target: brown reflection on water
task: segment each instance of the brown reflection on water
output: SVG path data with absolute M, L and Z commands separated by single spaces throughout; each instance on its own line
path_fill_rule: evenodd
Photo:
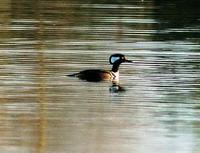
M 5 152 L 13 151 L 11 150 L 18 152 L 18 147 L 21 148 L 19 152 L 28 152 L 32 150 L 36 150 L 38 152 L 44 152 L 44 148 L 46 145 L 46 140 L 47 138 L 45 132 L 47 125 L 45 114 L 46 106 L 45 107 L 46 95 L 46 83 L 44 79 L 45 70 L 44 69 L 44 61 L 43 52 L 38 54 L 37 64 L 35 70 L 29 71 L 32 68 L 28 66 L 24 66 L 27 62 L 28 59 L 24 57 L 16 57 L 15 62 L 9 58 L 8 62 L 4 63 L 4 70 L 7 72 L 1 73 L 1 80 L 2 84 L 1 89 L 1 126 L 1 145 Z M 14 62 L 17 69 L 12 69 Z M 25 60 L 25 61 L 24 65 L 21 60 Z M 19 62 L 17 60 L 21 61 Z

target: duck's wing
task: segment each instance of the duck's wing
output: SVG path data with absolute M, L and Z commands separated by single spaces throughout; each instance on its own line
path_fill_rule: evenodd
M 90 70 L 85 70 L 78 73 L 76 73 L 68 75 L 70 77 L 78 77 L 80 79 L 92 82 L 97 82 L 107 80 L 111 80 L 112 78 L 112 73 L 110 71 L 97 69 L 88 69 Z

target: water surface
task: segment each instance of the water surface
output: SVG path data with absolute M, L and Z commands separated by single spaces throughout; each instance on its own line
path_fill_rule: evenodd
M 200 84 L 200 33 L 199 2 L 194 0 L 190 2 L 155 2 L 151 0 L 118 2 L 110 1 L 89 1 L 85 2 L 79 1 L 55 1 L 49 0 L 36 2 L 31 0 L 9 1 L 0 1 L 0 108 L 0 150 L 4 153 L 55 153 L 73 152 L 104 153 L 143 153 L 156 152 L 169 153 L 173 152 L 180 153 L 199 153 L 200 135 L 199 125 L 200 105 Z M 111 69 L 107 58 L 114 53 L 122 53 L 135 62 L 131 64 L 123 64 L 120 68 L 120 85 L 126 90 L 122 92 L 111 92 L 112 82 L 104 82 L 96 83 L 86 82 L 73 78 L 66 77 L 66 75 L 88 68 L 98 68 Z

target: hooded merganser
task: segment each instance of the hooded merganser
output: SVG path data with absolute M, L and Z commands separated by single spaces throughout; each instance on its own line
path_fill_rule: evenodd
M 67 76 L 78 77 L 80 79 L 88 81 L 95 82 L 107 80 L 112 81 L 118 81 L 119 79 L 119 67 L 121 63 L 126 63 L 124 62 L 132 63 L 132 61 L 127 59 L 123 54 L 114 54 L 110 56 L 109 61 L 111 65 L 113 65 L 111 70 L 92 69 L 80 71 L 81 72 L 69 75 Z

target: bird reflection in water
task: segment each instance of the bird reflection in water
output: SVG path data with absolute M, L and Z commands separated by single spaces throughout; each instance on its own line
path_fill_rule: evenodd
M 125 88 L 120 85 L 118 81 L 113 81 L 112 83 L 112 87 L 111 85 L 109 89 L 110 93 L 117 93 L 126 91 Z

